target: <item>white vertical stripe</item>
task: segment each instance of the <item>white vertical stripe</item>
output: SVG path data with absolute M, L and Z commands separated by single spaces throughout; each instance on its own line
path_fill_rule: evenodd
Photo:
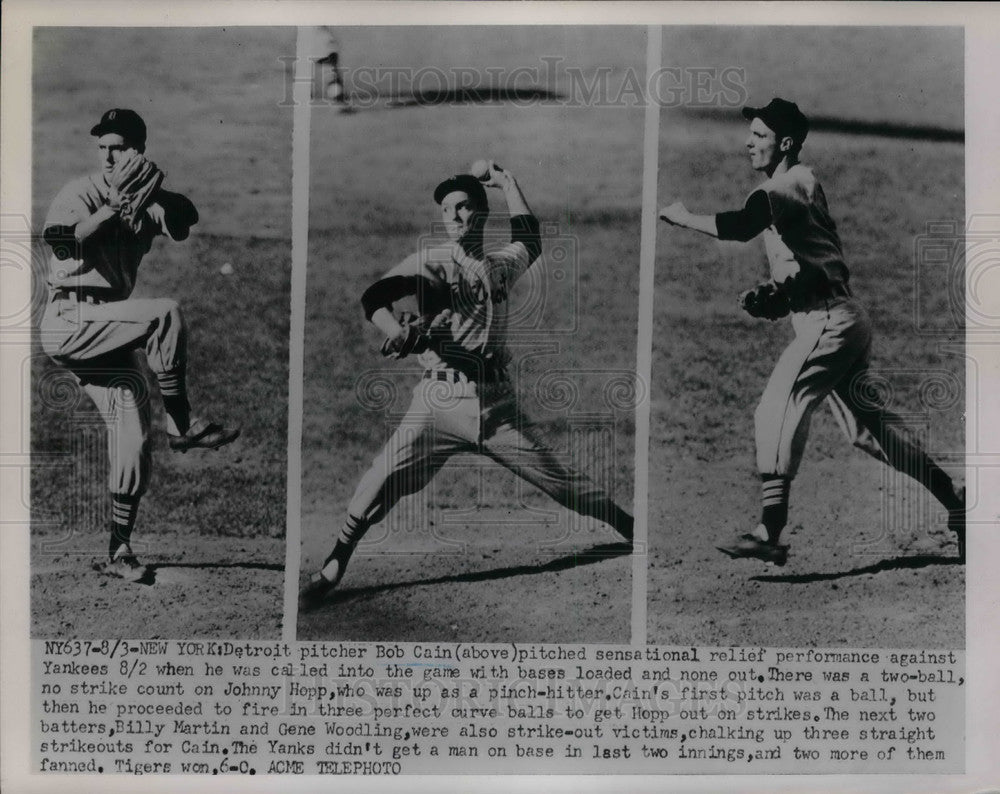
M 308 242 L 311 100 L 311 65 L 309 50 L 311 27 L 299 27 L 298 32 L 294 90 L 292 168 L 292 257 L 289 356 L 288 445 L 287 449 L 288 463 L 286 519 L 286 552 L 282 636 L 285 641 L 296 640 L 298 579 L 301 562 L 301 451 L 302 445 L 305 291 Z
M 647 640 L 648 500 L 648 467 L 650 412 L 650 389 L 652 346 L 653 304 L 657 209 L 657 189 L 660 107 L 649 94 L 650 77 L 661 67 L 662 31 L 660 26 L 654 25 L 647 28 L 647 68 L 643 166 L 642 209 L 640 252 L 639 302 L 636 377 L 638 382 L 648 384 L 645 389 L 636 388 L 647 397 L 636 408 L 634 514 L 634 545 L 643 552 L 633 554 L 633 592 L 631 640 L 633 645 L 645 645 Z

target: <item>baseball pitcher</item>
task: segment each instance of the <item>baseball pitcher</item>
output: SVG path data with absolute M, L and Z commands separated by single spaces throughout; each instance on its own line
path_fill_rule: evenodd
M 147 574 L 129 547 L 141 498 L 150 480 L 150 410 L 146 380 L 138 353 L 143 351 L 149 368 L 156 377 L 165 410 L 170 448 L 183 452 L 195 448 L 216 449 L 235 440 L 241 431 L 192 415 L 186 380 L 186 326 L 177 302 L 171 299 L 131 299 L 140 263 L 160 234 L 175 242 L 186 239 L 199 214 L 185 196 L 163 189 L 164 173 L 144 155 L 147 133 L 145 122 L 131 109 L 111 109 L 91 130 L 98 147 L 101 170 L 70 182 L 57 194 L 44 223 L 43 238 L 52 249 L 48 271 L 49 300 L 40 326 L 42 348 L 56 362 L 69 370 L 97 407 L 108 428 L 112 514 L 107 561 L 96 565 L 99 571 L 137 582 Z
M 539 227 L 513 175 L 490 162 L 481 179 L 468 173 L 445 179 L 433 192 L 450 242 L 428 246 L 406 258 L 367 290 L 361 298 L 366 317 L 386 335 L 382 354 L 395 359 L 415 354 L 424 369 L 404 420 L 363 476 L 349 504 L 345 523 L 330 554 L 302 591 L 302 607 L 313 607 L 340 583 L 351 555 L 367 530 L 382 519 L 400 498 L 420 491 L 453 454 L 476 453 L 492 458 L 574 511 L 606 522 L 631 543 L 633 518 L 583 474 L 565 466 L 539 440 L 519 407 L 506 369 L 511 357 L 506 345 L 507 297 L 512 286 L 542 253 Z M 483 234 L 490 207 L 484 186 L 502 191 L 510 213 L 511 241 L 498 250 L 484 251 Z M 416 296 L 421 319 L 399 321 L 393 311 L 393 303 L 407 296 Z
M 860 303 L 853 298 L 839 237 L 820 184 L 812 170 L 798 160 L 808 129 L 808 120 L 796 104 L 776 97 L 766 107 L 742 109 L 750 125 L 746 146 L 752 168 L 767 178 L 751 193 L 742 209 L 713 215 L 694 215 L 679 201 L 661 210 L 660 217 L 670 224 L 698 231 L 723 240 L 748 241 L 762 234 L 772 279 L 740 296 L 740 304 L 750 315 L 774 320 L 790 315 L 795 337 L 779 358 L 754 414 L 757 463 L 762 482 L 762 514 L 756 530 L 719 549 L 733 558 L 757 558 L 776 565 L 786 564 L 788 547 L 779 541 L 787 520 L 790 486 L 802 459 L 812 413 L 825 400 L 848 439 L 862 450 L 921 482 L 949 512 L 949 529 L 957 534 L 961 559 L 965 557 L 965 494 L 924 451 L 891 429 L 897 417 L 860 399 L 869 364 L 872 334 L 870 320 Z

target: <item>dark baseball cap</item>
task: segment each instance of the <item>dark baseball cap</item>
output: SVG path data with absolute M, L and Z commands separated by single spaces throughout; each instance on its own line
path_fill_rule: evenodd
M 442 182 L 435 188 L 433 196 L 436 203 L 440 204 L 449 193 L 457 191 L 465 192 L 473 202 L 482 208 L 488 210 L 489 205 L 485 189 L 481 181 L 471 174 L 459 174 L 448 178 Z
M 90 134 L 94 136 L 102 136 L 108 134 L 119 134 L 126 140 L 143 146 L 146 142 L 147 130 L 144 121 L 134 110 L 116 108 L 107 111 L 103 114 L 98 124 L 93 127 Z
M 807 117 L 803 114 L 795 103 L 779 98 L 774 98 L 764 108 L 744 107 L 742 111 L 743 116 L 748 120 L 759 118 L 780 137 L 788 136 L 800 144 L 804 141 L 808 133 L 809 125 Z

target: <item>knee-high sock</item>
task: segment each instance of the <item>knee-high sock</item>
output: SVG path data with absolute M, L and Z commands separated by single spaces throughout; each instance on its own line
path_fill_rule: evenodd
M 111 533 L 108 550 L 109 558 L 113 559 L 120 548 L 129 545 L 131 536 L 135 523 L 141 497 L 137 496 L 118 494 L 112 494 L 112 510 Z
M 184 369 L 180 368 L 166 373 L 155 373 L 161 393 L 163 404 L 169 420 L 174 426 L 171 430 L 173 435 L 181 435 L 188 431 L 190 424 L 190 407 L 186 387 L 186 377 Z
M 762 475 L 762 509 L 760 523 L 764 525 L 767 531 L 769 540 L 776 543 L 787 521 L 789 496 L 791 480 L 787 477 L 776 475 Z
M 355 549 L 370 525 L 367 521 L 348 514 L 334 547 L 324 561 L 322 571 L 323 576 L 332 582 L 341 577 L 348 562 Z

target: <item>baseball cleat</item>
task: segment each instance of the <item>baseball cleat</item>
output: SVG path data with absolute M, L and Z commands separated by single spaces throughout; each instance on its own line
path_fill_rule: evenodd
M 956 535 L 959 552 L 959 559 L 965 562 L 966 556 L 966 490 L 963 486 L 956 494 L 959 504 L 960 505 L 948 511 L 948 529 Z
M 239 427 L 230 428 L 223 425 L 205 420 L 198 420 L 190 426 L 187 432 L 179 436 L 169 435 L 169 445 L 171 449 L 184 453 L 190 449 L 208 449 L 215 450 L 232 442 L 238 438 L 241 432 Z
M 317 572 L 312 575 L 307 583 L 302 589 L 299 597 L 300 609 L 304 610 L 309 610 L 317 607 L 327 596 L 331 592 L 335 589 L 336 583 L 325 578 L 321 572 Z
M 307 610 L 315 608 L 334 590 L 341 580 L 345 567 L 338 564 L 336 576 L 332 579 L 328 579 L 321 570 L 313 574 L 310 579 L 300 592 L 300 608 Z
M 732 544 L 715 547 L 720 551 L 730 557 L 736 559 L 752 558 L 761 560 L 769 564 L 777 566 L 783 566 L 787 563 L 788 546 L 763 540 L 751 534 L 744 534 Z
M 334 549 L 326 559 L 321 570 L 312 575 L 307 583 L 300 592 L 300 609 L 308 610 L 316 607 L 336 588 L 346 571 L 347 563 L 353 551 L 353 547 L 342 544 L 338 542 Z
M 113 559 L 95 563 L 92 567 L 101 574 L 120 578 L 130 582 L 138 582 L 146 576 L 149 568 L 139 562 L 136 557 L 128 547 L 123 547 L 124 551 L 117 554 Z

